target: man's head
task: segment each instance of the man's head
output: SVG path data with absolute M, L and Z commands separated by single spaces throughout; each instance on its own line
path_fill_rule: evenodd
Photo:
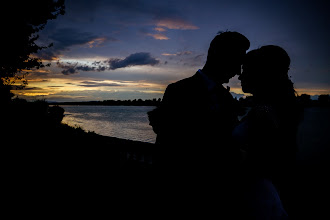
M 222 32 L 215 37 L 211 42 L 208 52 L 207 61 L 203 69 L 206 69 L 207 73 L 211 78 L 219 83 L 228 83 L 229 79 L 241 72 L 241 66 L 245 55 L 250 46 L 249 40 L 243 35 L 237 32 L 228 32 Z

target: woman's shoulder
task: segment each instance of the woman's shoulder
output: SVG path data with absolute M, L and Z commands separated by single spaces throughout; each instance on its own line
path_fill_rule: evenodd
M 258 104 L 260 105 L 255 105 L 250 111 L 250 113 L 259 114 L 269 114 L 273 112 L 274 111 L 274 107 L 272 105 L 262 104 Z
M 257 105 L 253 107 L 250 111 L 247 116 L 247 121 L 248 119 L 250 124 L 251 123 L 262 129 L 263 128 L 268 127 L 277 128 L 278 126 L 278 119 L 276 110 L 272 105 L 268 105 L 264 104 L 265 105 Z

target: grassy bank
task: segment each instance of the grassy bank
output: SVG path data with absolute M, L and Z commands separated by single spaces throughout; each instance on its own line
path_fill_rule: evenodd
M 124 168 L 145 168 L 151 166 L 150 161 L 146 161 L 142 160 L 136 161 L 136 154 L 151 154 L 153 144 L 111 137 L 107 137 L 90 132 L 85 131 L 79 127 L 72 127 L 61 122 L 64 116 L 64 109 L 58 106 L 54 106 L 50 107 L 45 101 L 27 102 L 23 100 L 17 100 L 7 105 L 2 107 L 0 112 L 2 124 L 1 139 L 2 150 L 5 150 L 11 161 L 16 161 L 16 164 L 23 164 L 30 165 L 36 162 L 39 168 L 43 166 L 71 167 L 79 164 L 80 168 L 86 166 L 101 169 L 101 167 Z

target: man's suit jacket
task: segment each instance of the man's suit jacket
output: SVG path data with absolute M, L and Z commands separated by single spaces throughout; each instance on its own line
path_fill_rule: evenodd
M 171 154 L 175 153 L 179 157 L 188 157 L 194 160 L 208 161 L 207 157 L 212 156 L 211 160 L 214 160 L 214 157 L 226 157 L 226 152 L 231 149 L 230 142 L 232 129 L 237 123 L 237 103 L 230 93 L 223 86 L 219 86 L 217 93 L 217 100 L 214 99 L 214 95 L 209 91 L 205 82 L 199 72 L 190 77 L 171 84 L 167 88 L 160 106 L 149 115 L 150 123 L 157 134 L 156 144 L 162 145 Z

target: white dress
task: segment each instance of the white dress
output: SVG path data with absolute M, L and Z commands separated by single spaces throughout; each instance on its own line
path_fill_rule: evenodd
M 280 198 L 278 193 L 274 185 L 270 179 L 255 175 L 248 176 L 250 175 L 248 173 L 245 183 L 243 179 L 243 183 L 242 203 L 245 212 L 248 219 L 263 220 L 281 220 L 288 219 L 288 215 L 284 209 Z M 249 129 L 251 126 L 252 121 L 246 118 L 246 120 L 242 120 L 240 124 L 233 130 L 233 137 L 236 143 L 241 147 L 243 155 L 246 149 L 250 132 Z

